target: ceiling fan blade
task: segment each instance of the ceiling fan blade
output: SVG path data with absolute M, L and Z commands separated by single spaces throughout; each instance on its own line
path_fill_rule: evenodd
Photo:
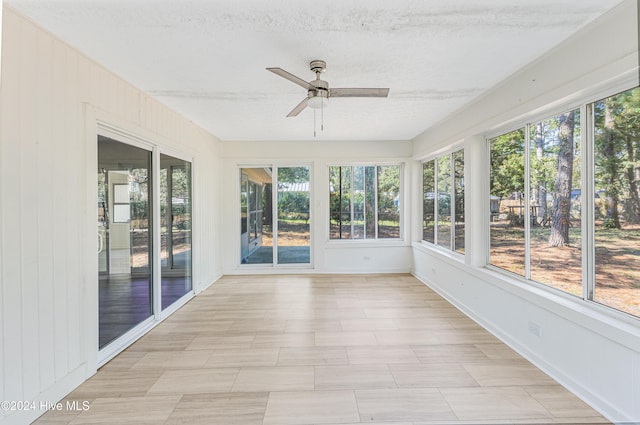
M 304 98 L 287 116 L 288 117 L 292 117 L 296 116 L 303 110 L 307 107 L 308 103 L 308 98 Z
M 312 85 L 306 81 L 280 68 L 276 67 L 274 68 L 265 68 L 268 70 L 294 83 L 299 85 L 308 90 L 315 90 L 316 88 Z
M 330 88 L 329 91 L 329 97 L 387 97 L 389 92 L 389 88 Z

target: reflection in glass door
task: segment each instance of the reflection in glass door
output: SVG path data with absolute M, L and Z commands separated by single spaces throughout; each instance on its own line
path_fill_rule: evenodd
M 160 221 L 161 243 L 160 251 L 161 271 L 161 284 L 162 306 L 163 310 L 192 290 L 191 256 L 192 248 L 191 225 L 191 163 L 161 153 L 160 158 Z
M 151 243 L 150 202 L 151 152 L 104 137 L 98 136 L 98 251 L 99 273 L 99 348 L 101 349 L 153 315 L 152 300 L 152 285 L 150 261 Z
M 242 168 L 241 173 L 240 189 L 241 197 L 241 263 L 246 264 L 269 264 L 273 263 L 272 196 L 272 168 Z
M 278 264 L 310 263 L 310 212 L 309 167 L 284 167 L 278 168 L 277 181 L 277 215 L 278 219 L 277 226 L 277 260 Z

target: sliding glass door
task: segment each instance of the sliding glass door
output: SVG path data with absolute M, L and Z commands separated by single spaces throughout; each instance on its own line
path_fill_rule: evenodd
M 128 143 L 99 134 L 98 139 L 97 187 L 98 191 L 98 255 L 99 348 L 102 352 L 105 359 L 125 346 L 117 340 L 128 341 L 139 336 L 156 319 L 162 318 L 163 311 L 192 293 L 192 215 L 191 162 L 154 151 L 152 147 L 124 138 Z
M 116 141 L 106 137 L 98 136 L 98 251 L 99 273 L 99 349 L 103 348 L 110 343 L 153 315 L 153 288 L 151 270 L 151 222 L 150 218 L 151 158 L 150 151 Z
M 191 226 L 191 163 L 187 161 L 161 154 L 160 159 L 160 233 L 161 289 L 162 306 L 163 310 L 192 290 L 191 258 L 192 247 Z
M 241 264 L 277 265 L 282 264 L 310 264 L 311 219 L 310 214 L 310 168 L 306 166 L 300 167 L 248 167 L 240 169 L 240 254 Z
M 310 263 L 310 212 L 309 167 L 284 167 L 278 168 L 277 181 L 277 246 L 277 264 L 292 264 L 297 263 L 306 264 Z

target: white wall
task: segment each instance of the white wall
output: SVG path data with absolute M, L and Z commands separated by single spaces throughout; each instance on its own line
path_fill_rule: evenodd
M 375 273 L 409 272 L 411 265 L 410 237 L 407 232 L 403 241 L 329 241 L 329 165 L 368 163 L 410 163 L 412 145 L 409 141 L 379 142 L 340 142 L 316 140 L 308 142 L 225 142 L 223 151 L 224 189 L 224 239 L 228 248 L 224 254 L 224 274 L 261 273 Z M 312 235 L 312 266 L 308 268 L 285 266 L 277 267 L 259 267 L 239 265 L 240 244 L 239 195 L 239 166 L 257 166 L 270 164 L 281 165 L 310 165 L 312 169 L 312 204 L 311 213 Z M 410 187 L 410 167 L 405 167 L 405 190 Z M 409 223 L 408 209 L 404 209 L 403 223 Z
M 219 142 L 207 133 L 57 39 L 5 6 L 3 11 L 2 66 L 0 101 L 0 200 L 0 279 L 0 400 L 56 402 L 96 371 L 97 343 L 97 265 L 96 198 L 88 195 L 96 191 L 96 119 L 144 138 L 162 148 L 194 157 L 194 204 L 193 219 L 198 235 L 194 240 L 194 285 L 197 292 L 221 276 L 220 255 L 221 251 L 219 203 L 220 191 Z M 0 423 L 23 423 L 31 421 L 42 411 L 8 412 L 1 411 Z
M 638 1 L 626 0 L 623 4 L 502 83 L 488 93 L 415 139 L 414 157 L 416 161 L 446 148 L 453 143 L 463 145 L 465 149 L 466 215 L 466 256 L 464 261 L 420 242 L 420 236 L 414 232 L 413 254 L 414 260 L 413 273 L 459 308 L 593 406 L 610 419 L 617 422 L 640 422 L 640 322 L 570 297 L 565 297 L 486 269 L 487 225 L 488 161 L 484 135 L 515 120 L 522 121 L 548 107 L 555 108 L 555 113 L 586 98 L 597 100 L 599 94 L 606 95 L 638 83 Z M 421 213 L 420 198 L 415 198 L 411 208 L 415 218 Z M 543 328 L 539 338 L 527 330 L 531 322 Z M 412 193 L 421 193 L 420 183 L 415 177 Z

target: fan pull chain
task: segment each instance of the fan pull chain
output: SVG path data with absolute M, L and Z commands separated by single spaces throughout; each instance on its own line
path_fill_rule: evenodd
M 321 98 L 321 131 L 325 130 L 324 129 L 324 98 Z
M 324 98 L 321 97 L 320 102 L 321 100 L 320 115 L 320 122 L 321 132 L 325 131 L 324 130 Z M 317 111 L 314 107 L 313 113 L 314 121 L 314 139 L 317 135 L 316 129 L 317 127 Z

